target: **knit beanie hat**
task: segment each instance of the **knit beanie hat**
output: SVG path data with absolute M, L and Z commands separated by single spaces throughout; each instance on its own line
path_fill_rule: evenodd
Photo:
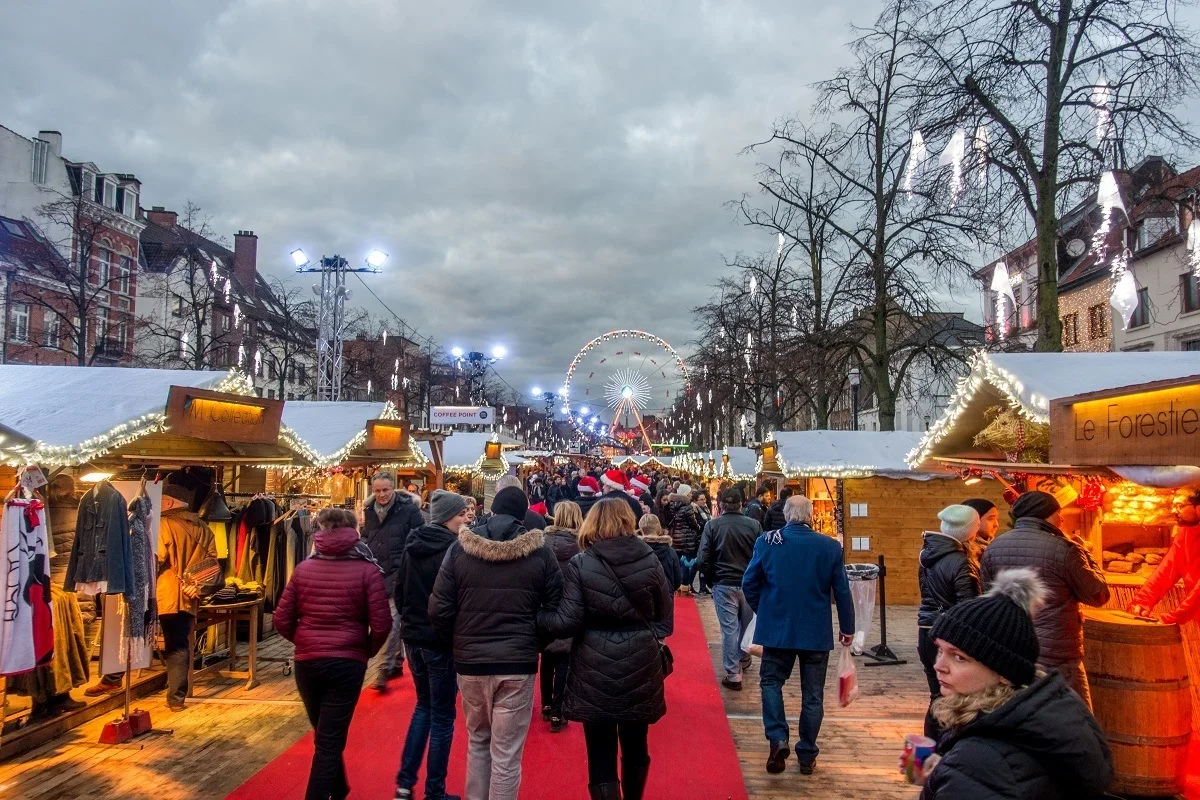
M 932 627 L 931 638 L 945 641 L 986 666 L 1018 687 L 1033 683 L 1039 651 L 1039 646 L 1032 619 L 1042 601 L 1044 588 L 1035 571 L 1028 568 L 1001 571 L 986 594 L 954 605 L 942 614 Z
M 599 485 L 595 478 L 589 476 L 585 476 L 578 481 L 577 489 L 581 495 L 595 495 L 599 490 Z
M 988 514 L 992 510 L 996 508 L 995 504 L 989 500 L 982 498 L 973 498 L 962 501 L 962 504 L 975 510 L 981 518 Z
M 528 511 L 528 501 L 523 491 L 517 487 L 509 487 L 501 490 L 495 495 L 492 504 L 492 512 L 497 515 L 502 514 L 511 516 L 519 521 L 523 521 Z
M 457 493 L 439 489 L 432 494 L 430 500 L 430 521 L 436 524 L 443 524 L 459 514 L 467 505 L 466 498 Z
M 1061 506 L 1054 496 L 1046 492 L 1035 490 L 1024 493 L 1011 505 L 1011 513 L 1014 520 L 1026 517 L 1032 517 L 1044 520 L 1061 510 Z
M 675 493 L 681 496 L 685 497 L 690 498 L 693 492 L 693 490 L 691 486 L 687 484 L 681 483 L 678 487 Z
M 979 530 L 980 522 L 980 515 L 972 508 L 966 505 L 950 505 L 936 515 L 941 522 L 940 529 L 942 534 L 949 536 L 960 541 L 964 541 Z
M 514 487 L 523 489 L 521 480 L 516 476 L 509 474 L 505 474 L 497 480 L 496 488 L 497 492 L 507 488 Z

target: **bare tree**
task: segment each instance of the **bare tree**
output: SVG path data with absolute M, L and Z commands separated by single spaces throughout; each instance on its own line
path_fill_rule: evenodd
M 270 295 L 258 298 L 264 313 L 258 324 L 258 347 L 275 369 L 274 379 L 278 397 L 285 397 L 288 382 L 299 372 L 305 372 L 315 350 L 316 309 L 314 302 L 306 298 L 299 288 L 286 284 L 276 276 L 266 280 Z M 307 399 L 307 387 L 304 395 L 295 399 Z
M 50 231 L 63 231 L 62 241 L 49 241 L 50 247 L 44 249 L 45 256 L 23 270 L 12 298 L 41 309 L 44 322 L 40 338 L 43 347 L 71 354 L 79 366 L 91 366 L 100 355 L 115 354 L 108 328 L 113 289 L 128 289 L 134 265 L 131 258 L 124 258 L 104 245 L 111 229 L 110 212 L 83 197 L 54 193 L 55 197 L 38 208 L 39 216 Z M 96 332 L 94 338 L 88 335 L 93 324 Z
M 979 142 L 986 141 L 992 227 L 1000 233 L 1022 218 L 1033 226 L 1038 267 L 1037 350 L 1062 350 L 1057 297 L 1059 215 L 1093 190 L 1101 170 L 1127 166 L 1131 160 L 1160 146 L 1200 144 L 1176 111 L 1195 89 L 1199 59 L 1193 32 L 1178 23 L 1177 14 L 1187 3 L 1165 0 L 955 0 L 937 3 L 894 0 L 889 12 L 905 20 L 904 32 L 920 61 L 923 78 L 949 111 Z

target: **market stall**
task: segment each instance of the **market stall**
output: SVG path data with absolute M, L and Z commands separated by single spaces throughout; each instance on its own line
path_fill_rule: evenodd
M 515 452 L 526 449 L 521 442 L 511 437 L 485 432 L 454 432 L 446 437 L 442 444 L 442 454 L 446 488 L 481 499 L 485 509 L 489 509 L 498 478 L 531 461 Z M 429 457 L 432 451 L 429 442 L 419 442 L 421 449 Z
M 874 562 L 883 554 L 887 563 L 889 601 L 895 604 L 917 604 L 921 600 L 917 576 L 924 531 L 937 529 L 937 513 L 945 507 L 971 497 L 983 497 L 999 504 L 1003 488 L 994 480 L 978 480 L 968 485 L 948 474 L 912 469 L 904 458 L 920 442 L 920 433 L 812 430 L 772 432 L 758 449 L 761 454 L 760 478 L 775 482 L 776 493 L 786 485 L 812 499 L 814 506 L 814 529 L 839 539 L 844 546 L 846 562 Z
M 361 509 L 370 492 L 369 480 L 379 470 L 391 472 L 403 486 L 414 482 L 419 488 L 437 482 L 433 444 L 442 434 L 432 434 L 421 444 L 391 402 L 313 401 L 288 401 L 284 409 L 282 435 L 295 452 L 294 464 L 282 467 L 272 467 L 267 470 L 266 490 L 290 497 Z M 429 446 L 428 456 L 420 444 Z
M 144 578 L 112 577 L 138 575 L 125 555 L 91 566 L 93 548 L 76 548 L 76 530 L 132 543 L 130 553 L 157 550 L 159 480 L 169 472 L 182 473 L 195 488 L 195 508 L 212 515 L 219 550 L 226 533 L 224 503 L 208 502 L 224 488 L 231 493 L 262 490 L 263 466 L 289 463 L 295 454 L 279 437 L 283 401 L 258 398 L 247 377 L 235 371 L 221 372 L 3 365 L 0 374 L 0 484 L 16 488 L 18 473 L 33 475 L 26 467 L 34 464 L 48 485 L 14 489 L 6 502 L 4 517 L 8 526 L 22 509 L 40 504 L 50 529 L 46 549 L 51 556 L 48 580 L 54 612 L 54 662 L 7 683 L 8 694 L 25 693 L 34 704 L 15 701 L 6 704 L 3 755 L 22 752 L 121 705 L 121 696 L 85 697 L 79 689 L 100 675 L 129 670 L 133 694 L 151 692 L 165 685 L 164 673 L 152 661 L 153 625 L 132 632 L 128 621 L 141 618 L 125 609 L 140 607 L 153 592 L 153 574 Z M 82 509 L 113 508 L 102 520 L 101 530 L 90 516 L 84 529 Z M 18 548 L 5 551 L 9 571 L 23 568 Z M 132 511 L 126 521 L 125 506 L 141 498 Z M 11 653 L 13 638 L 4 638 Z M 114 580 L 92 579 L 105 574 Z
M 1200 353 L 1033 354 L 977 354 L 945 413 L 908 457 L 912 465 L 965 475 L 996 474 L 1011 485 L 1014 493 L 1037 488 L 1054 494 L 1063 506 L 1062 531 L 1078 539 L 1102 568 L 1111 591 L 1106 610 L 1085 610 L 1085 663 L 1093 689 L 1093 710 L 1110 740 L 1117 772 L 1116 792 L 1166 796 L 1182 788 L 1187 741 L 1200 719 L 1200 634 L 1194 621 L 1181 625 L 1147 622 L 1124 612 L 1167 554 L 1177 530 L 1175 512 L 1200 483 Z M 1184 586 L 1169 586 L 1153 611 L 1170 619 L 1185 598 Z

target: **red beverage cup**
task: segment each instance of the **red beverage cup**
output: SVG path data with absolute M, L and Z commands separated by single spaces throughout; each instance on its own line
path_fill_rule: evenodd
M 904 773 L 909 783 L 917 783 L 917 778 L 921 773 L 925 760 L 935 751 L 936 742 L 932 739 L 918 734 L 910 734 L 905 737 L 905 743 L 903 759 Z

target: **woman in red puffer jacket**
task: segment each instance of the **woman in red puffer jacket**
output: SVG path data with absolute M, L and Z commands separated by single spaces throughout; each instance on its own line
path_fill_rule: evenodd
M 361 544 L 354 515 L 345 509 L 326 508 L 317 515 L 318 530 L 314 536 L 315 556 L 297 565 L 274 612 L 274 627 L 295 646 L 295 674 L 297 687 L 315 732 L 315 748 L 305 800 L 343 799 L 350 793 L 343 760 L 348 730 L 363 683 L 368 660 L 383 647 L 393 625 L 381 568 Z

